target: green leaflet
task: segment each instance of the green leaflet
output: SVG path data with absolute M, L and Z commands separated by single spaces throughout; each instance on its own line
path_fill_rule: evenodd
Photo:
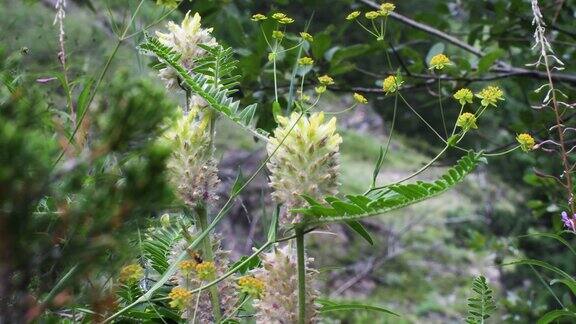
M 309 197 L 304 197 L 310 206 L 306 208 L 293 209 L 293 212 L 297 212 L 307 216 L 307 224 L 314 224 L 354 220 L 379 215 L 429 199 L 447 191 L 462 181 L 479 163 L 484 161 L 481 153 L 471 152 L 463 157 L 438 180 L 434 182 L 425 182 L 419 181 L 412 184 L 396 184 L 375 191 L 367 195 L 347 195 L 345 199 L 334 197 L 325 197 L 326 205 L 319 202 Z
M 253 127 L 254 123 L 254 116 L 256 111 L 257 105 L 253 104 L 241 109 L 239 101 L 228 96 L 231 91 L 225 86 L 214 84 L 214 78 L 220 79 L 224 75 L 224 82 L 230 87 L 236 84 L 236 80 L 234 76 L 226 78 L 226 75 L 231 75 L 233 63 L 226 57 L 232 53 L 219 54 L 221 58 L 206 58 L 198 68 L 200 73 L 191 74 L 179 63 L 180 55 L 161 43 L 158 39 L 152 37 L 148 37 L 145 42 L 139 45 L 139 49 L 144 53 L 156 55 L 161 62 L 175 70 L 181 78 L 183 83 L 195 94 L 203 98 L 211 107 L 260 139 L 267 141 L 268 134 L 261 130 L 257 130 Z M 219 62 L 226 65 L 218 67 Z M 202 73 L 207 73 L 207 77 Z
M 494 311 L 497 308 L 493 296 L 493 291 L 488 285 L 486 278 L 483 276 L 478 276 L 473 280 L 472 290 L 475 296 L 468 298 L 468 311 L 469 315 L 466 319 L 466 324 L 484 324 Z

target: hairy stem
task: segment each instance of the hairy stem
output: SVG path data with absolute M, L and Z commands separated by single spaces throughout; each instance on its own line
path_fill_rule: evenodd
M 297 259 L 298 279 L 298 324 L 305 324 L 306 314 L 306 271 L 304 249 L 304 229 L 301 225 L 295 228 L 296 232 Z
M 209 290 L 212 306 L 213 314 L 215 322 L 219 322 L 221 318 L 221 311 L 219 299 L 217 286 L 211 286 Z M 207 210 L 204 206 L 196 207 L 196 219 L 202 233 L 203 232 L 208 229 L 208 221 Z M 214 255 L 210 238 L 210 235 L 208 235 L 202 240 L 204 258 L 208 261 L 214 262 Z M 210 280 L 214 280 L 216 278 L 210 278 Z

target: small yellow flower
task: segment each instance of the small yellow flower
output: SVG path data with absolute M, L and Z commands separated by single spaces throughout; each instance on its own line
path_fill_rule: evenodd
M 473 113 L 465 112 L 459 116 L 457 120 L 456 125 L 467 131 L 467 130 L 472 129 L 476 129 L 478 128 L 476 124 L 476 117 Z
M 293 18 L 285 17 L 287 18 L 283 18 L 279 20 L 279 23 L 282 24 L 290 24 L 294 22 L 294 19 Z
M 349 21 L 356 19 L 361 13 L 360 11 L 355 11 L 351 12 L 351 13 L 347 15 L 346 20 L 350 20 Z
M 354 93 L 353 96 L 354 100 L 358 103 L 363 104 L 367 104 L 368 102 L 368 100 L 362 95 L 358 93 Z
M 192 293 L 186 289 L 181 287 L 174 287 L 171 291 L 168 296 L 171 300 L 169 303 L 170 306 L 177 309 L 182 310 L 185 308 L 190 301 L 192 296 Z
M 301 38 L 309 42 L 313 42 L 313 36 L 310 34 L 306 32 L 300 32 L 300 34 Z
M 290 24 L 294 22 L 294 19 L 291 18 L 286 15 L 287 14 L 281 13 L 276 13 L 272 15 L 272 18 L 276 20 L 281 24 Z
M 387 16 L 391 14 L 395 9 L 396 7 L 394 4 L 390 3 L 382 3 L 380 7 L 380 11 L 379 11 L 382 16 Z
M 433 69 L 440 70 L 444 68 L 445 66 L 450 65 L 452 64 L 450 60 L 446 55 L 442 54 L 438 54 L 434 56 L 433 56 L 430 61 L 429 63 L 430 67 L 429 69 Z
M 325 92 L 326 90 L 326 86 L 323 85 L 315 87 L 315 91 L 317 94 L 321 94 Z
M 474 96 L 471 90 L 466 88 L 463 88 L 459 90 L 453 95 L 454 99 L 458 100 L 461 105 L 465 105 L 467 103 L 472 103 L 473 101 L 473 96 Z
M 156 4 L 160 6 L 163 6 L 168 8 L 169 9 L 173 9 L 178 7 L 179 3 L 180 0 L 157 0 Z
M 334 83 L 334 79 L 327 75 L 322 75 L 324 76 L 318 77 L 318 80 L 322 85 L 327 86 L 335 84 Z
M 365 17 L 368 19 L 372 20 L 378 18 L 380 15 L 380 13 L 376 11 L 370 11 L 366 13 L 365 12 Z
M 255 298 L 259 298 L 262 294 L 264 290 L 265 286 L 263 281 L 252 276 L 245 276 L 238 279 L 238 284 L 241 292 L 245 293 Z
M 274 13 L 272 16 L 273 19 L 278 20 L 282 19 L 287 17 L 286 14 L 280 12 L 278 13 Z
M 198 277 L 202 280 L 211 280 L 215 276 L 216 270 L 214 263 L 209 261 L 205 261 L 196 265 L 196 272 Z
M 120 272 L 119 278 L 120 282 L 124 283 L 129 284 L 137 283 L 143 276 L 143 271 L 142 267 L 138 264 L 131 264 L 122 268 Z
M 261 14 L 254 14 L 251 19 L 253 21 L 262 21 L 267 19 L 267 17 L 265 15 Z
M 523 151 L 527 152 L 533 149 L 534 149 L 535 143 L 535 142 L 534 138 L 530 135 L 526 133 L 522 133 L 522 134 L 517 135 L 516 139 L 520 146 Z
M 399 81 L 394 75 L 391 75 L 384 79 L 383 84 L 383 89 L 386 94 L 394 93 L 394 92 L 398 91 L 400 87 L 403 83 L 403 81 Z
M 298 64 L 304 66 L 308 66 L 313 64 L 315 62 L 309 57 L 303 57 L 298 60 Z
M 180 270 L 186 274 L 188 274 L 196 270 L 196 262 L 192 260 L 185 260 L 181 262 L 180 262 L 179 266 Z
M 499 87 L 495 86 L 488 86 L 480 91 L 480 93 L 476 94 L 476 97 L 481 98 L 481 105 L 485 107 L 492 105 L 496 107 L 497 105 L 498 100 L 504 101 L 503 94 L 503 92 Z
M 279 40 L 280 40 L 284 37 L 284 33 L 280 31 L 276 30 L 272 32 L 272 38 Z

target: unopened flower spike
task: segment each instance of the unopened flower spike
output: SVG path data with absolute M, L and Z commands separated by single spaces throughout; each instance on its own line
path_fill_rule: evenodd
M 495 86 L 488 86 L 480 91 L 476 96 L 477 97 L 481 99 L 481 105 L 485 107 L 491 105 L 496 107 L 498 102 L 499 101 L 503 101 L 504 99 L 503 95 L 505 94 L 503 92 L 499 87 Z
M 523 151 L 527 152 L 533 150 L 535 145 L 535 141 L 533 137 L 530 135 L 526 133 L 522 133 L 522 134 L 517 135 L 516 139 L 520 146 Z
M 292 113 L 289 117 L 277 116 L 278 125 L 268 143 L 267 150 L 271 157 L 267 165 L 271 173 L 270 180 L 270 185 L 273 189 L 273 196 L 277 202 L 282 203 L 285 208 L 280 220 L 281 225 L 285 226 L 300 221 L 300 216 L 287 211 L 302 206 L 306 203 L 301 195 L 307 195 L 319 200 L 326 196 L 336 194 L 338 185 L 337 181 L 339 169 L 338 157 L 339 147 L 342 139 L 336 131 L 336 118 L 325 121 L 324 113 L 318 112 L 307 117 L 297 113 Z

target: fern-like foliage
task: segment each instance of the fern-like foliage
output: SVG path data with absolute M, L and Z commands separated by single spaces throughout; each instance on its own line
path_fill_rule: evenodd
M 254 116 L 256 111 L 257 105 L 253 104 L 241 109 L 239 101 L 229 97 L 230 90 L 223 86 L 219 86 L 213 82 L 215 79 L 213 73 L 216 73 L 214 57 L 208 59 L 201 66 L 203 72 L 208 73 L 208 77 L 201 73 L 191 73 L 179 63 L 180 55 L 171 48 L 163 44 L 156 38 L 148 37 L 145 42 L 139 45 L 139 48 L 143 53 L 155 55 L 162 63 L 174 69 L 181 79 L 184 86 L 188 87 L 192 92 L 201 97 L 214 109 L 254 135 L 262 140 L 267 141 L 268 135 L 265 131 L 254 129 Z M 227 50 L 222 50 L 217 61 L 221 63 L 225 63 L 225 70 L 220 67 L 217 68 L 219 74 L 226 76 L 223 78 L 228 85 L 234 84 L 234 77 L 230 75 L 232 71 L 233 60 L 228 59 L 226 55 L 232 55 Z M 215 49 L 212 51 L 221 51 Z
M 496 308 L 496 305 L 493 296 L 493 291 L 488 285 L 486 278 L 483 276 L 479 276 L 474 279 L 472 289 L 474 296 L 468 299 L 468 311 L 469 315 L 466 319 L 466 323 L 471 324 L 484 324 L 486 321 L 492 314 Z
M 412 184 L 396 184 L 375 191 L 367 195 L 347 195 L 345 199 L 340 199 L 336 197 L 328 197 L 324 198 L 328 205 L 324 205 L 310 197 L 304 196 L 310 206 L 306 208 L 294 209 L 293 212 L 301 213 L 307 217 L 307 224 L 313 224 L 355 220 L 367 217 L 380 215 L 436 196 L 447 191 L 457 185 L 481 162 L 485 160 L 480 153 L 471 152 L 463 157 L 439 179 L 434 182 L 425 182 L 419 181 Z
M 198 45 L 205 50 L 207 54 L 195 61 L 195 66 L 192 72 L 202 74 L 208 77 L 208 82 L 219 88 L 224 88 L 228 90 L 228 94 L 231 95 L 238 90 L 234 88 L 239 84 L 240 75 L 234 73 L 237 68 L 238 61 L 234 57 L 232 48 L 219 45 L 212 47 L 202 44 Z
M 171 227 L 167 228 L 158 228 L 148 235 L 148 236 L 142 243 L 142 248 L 144 256 L 148 261 L 153 269 L 162 275 L 170 267 L 169 260 L 170 253 L 174 245 L 181 237 L 180 231 Z

